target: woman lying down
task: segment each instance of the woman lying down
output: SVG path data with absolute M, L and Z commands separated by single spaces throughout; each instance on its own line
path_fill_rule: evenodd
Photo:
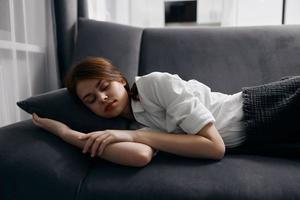
M 207 86 L 195 80 L 185 81 L 177 75 L 159 72 L 155 72 L 142 76 L 136 77 L 135 82 L 131 88 L 123 74 L 107 60 L 103 58 L 87 58 L 71 68 L 66 79 L 66 83 L 69 93 L 78 97 L 84 105 L 98 116 L 106 118 L 113 118 L 119 116 L 133 120 L 145 126 L 146 128 L 135 130 L 104 130 L 88 133 L 84 133 L 73 130 L 61 122 L 46 118 L 42 118 L 33 113 L 33 123 L 38 126 L 58 136 L 67 142 L 81 148 L 83 153 L 90 153 L 91 157 L 99 157 L 118 164 L 138 167 L 147 165 L 157 151 L 163 151 L 187 157 L 220 160 L 225 156 L 225 151 L 239 148 L 246 145 L 250 146 L 258 144 L 295 140 L 300 134 L 299 127 L 295 126 L 300 122 L 300 77 L 296 76 L 288 79 L 256 87 L 246 88 L 242 91 L 232 95 L 214 92 Z

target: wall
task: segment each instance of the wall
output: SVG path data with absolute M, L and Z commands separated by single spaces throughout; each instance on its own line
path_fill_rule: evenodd
M 283 0 L 197 0 L 197 24 L 192 24 L 199 26 L 237 26 L 270 25 L 277 25 L 281 24 L 282 18 L 282 14 Z M 91 10 L 98 10 L 98 14 L 89 16 L 92 18 L 100 20 L 109 21 L 141 27 L 165 27 L 164 18 L 164 1 L 181 1 L 179 0 L 89 0 L 90 4 Z M 299 0 L 286 0 L 286 24 L 300 23 Z M 98 4 L 100 6 L 94 6 Z

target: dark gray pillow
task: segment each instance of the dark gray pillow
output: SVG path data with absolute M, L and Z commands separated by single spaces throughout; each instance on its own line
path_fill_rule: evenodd
M 60 89 L 34 96 L 24 100 L 17 102 L 17 104 L 20 108 L 29 113 L 32 114 L 33 112 L 38 114 L 39 116 L 49 118 L 63 122 L 71 128 L 78 131 L 83 132 L 89 132 L 98 130 L 113 129 L 128 129 L 128 120 L 123 118 L 116 118 L 110 119 L 102 118 L 98 116 L 92 112 L 81 103 L 79 99 L 74 97 L 69 94 L 66 88 Z

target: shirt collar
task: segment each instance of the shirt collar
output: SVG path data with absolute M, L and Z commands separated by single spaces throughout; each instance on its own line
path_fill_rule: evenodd
M 133 113 L 144 112 L 144 110 L 143 106 L 142 106 L 140 101 L 137 101 L 131 100 L 132 111 Z
M 141 77 L 140 76 L 136 76 L 135 78 L 135 82 L 137 82 Z
M 140 101 L 131 100 L 132 111 L 133 113 L 144 112 L 144 109 Z M 138 87 L 138 84 L 137 83 L 140 78 L 140 76 L 136 76 L 135 78 L 135 82 L 137 85 Z

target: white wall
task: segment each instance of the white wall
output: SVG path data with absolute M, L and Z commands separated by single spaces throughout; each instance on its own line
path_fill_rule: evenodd
M 199 0 L 197 2 L 197 23 L 202 24 L 208 24 L 219 23 L 221 22 L 223 5 L 223 0 Z
M 110 18 L 108 7 L 106 3 L 106 0 L 88 0 L 88 14 L 89 18 L 102 21 L 113 21 Z
M 130 22 L 130 8 L 131 4 L 130 0 L 124 0 L 120 1 L 114 0 L 118 2 L 115 4 L 116 8 L 116 13 L 115 20 L 120 23 L 123 24 L 129 24 Z
M 88 0 L 89 6 L 89 18 L 98 20 L 103 21 L 109 21 L 118 23 L 131 25 L 139 27 L 164 27 L 164 8 L 163 4 L 164 0 Z
M 197 21 L 198 25 L 245 26 L 272 25 L 280 25 L 282 21 L 282 10 L 283 0 L 197 0 Z M 164 1 L 180 1 L 178 0 L 89 0 L 89 2 L 94 2 L 90 7 L 92 13 L 91 18 L 100 20 L 109 21 L 136 26 L 145 27 L 164 27 Z M 300 0 L 286 0 L 286 24 L 300 24 Z
M 300 24 L 300 0 L 286 0 L 286 11 L 285 20 L 285 24 Z
M 236 26 L 237 24 L 238 5 L 238 1 L 240 0 L 223 0 L 227 2 L 224 2 L 223 4 L 222 13 L 221 22 L 221 26 Z
M 164 1 L 162 0 L 150 0 L 152 1 L 146 0 L 131 0 L 131 4 L 130 11 L 131 11 L 130 18 L 130 24 L 141 27 L 163 27 L 164 25 Z
M 239 0 L 238 3 L 237 24 L 235 25 L 240 26 L 246 26 L 267 25 L 280 25 L 282 20 L 282 4 L 283 6 L 282 0 Z

